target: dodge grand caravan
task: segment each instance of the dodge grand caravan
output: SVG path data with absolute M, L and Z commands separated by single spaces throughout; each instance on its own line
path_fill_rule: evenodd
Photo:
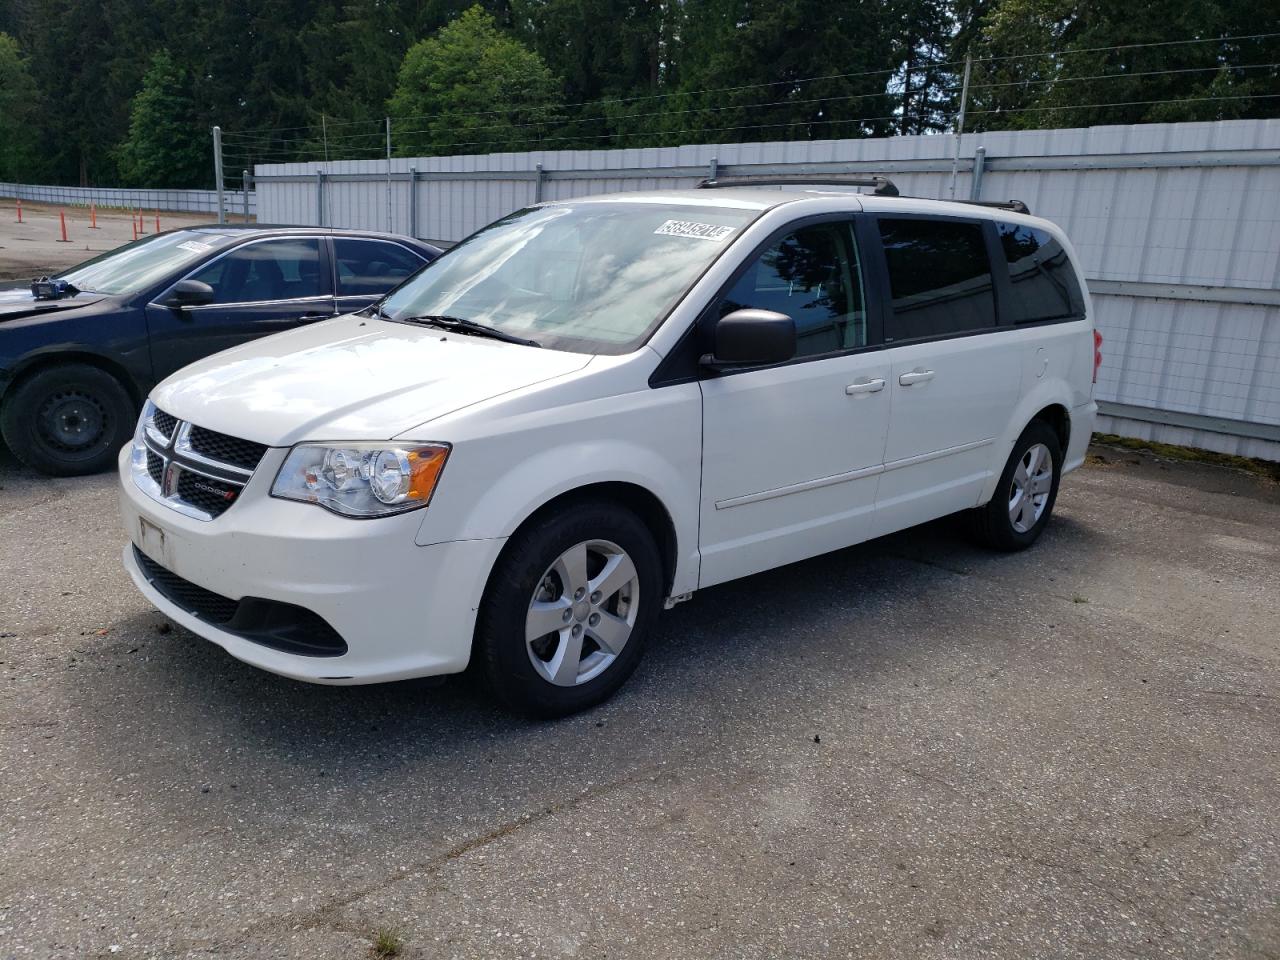
M 1017 204 L 985 206 L 904 198 L 881 179 L 873 195 L 838 186 L 704 184 L 708 189 L 622 194 L 535 205 L 484 227 L 371 308 L 234 348 L 191 365 L 155 387 L 120 463 L 126 568 L 143 595 L 174 620 L 250 664 L 300 680 L 347 685 L 458 672 L 472 664 L 507 705 L 543 717 L 573 712 L 610 696 L 636 667 L 660 610 L 702 589 L 965 510 L 984 541 L 1003 551 L 1030 547 L 1048 523 L 1062 476 L 1082 463 L 1096 412 L 1092 392 L 1099 356 L 1088 294 L 1067 237 Z

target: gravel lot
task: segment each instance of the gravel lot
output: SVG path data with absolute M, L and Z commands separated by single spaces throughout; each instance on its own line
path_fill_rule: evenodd
M 48 481 L 0 460 L 0 957 L 174 957 L 367 958 L 376 931 L 395 931 L 407 957 L 811 958 L 1280 957 L 1280 488 L 1241 473 L 1104 450 L 1064 485 L 1057 519 L 1034 551 L 1005 557 L 971 548 L 944 522 L 701 593 L 666 616 L 646 662 L 619 698 L 589 714 L 542 726 L 501 715 L 461 683 L 314 688 L 259 673 L 168 623 L 133 591 L 121 569 L 113 477 Z
M 23 224 L 16 223 L 16 203 L 11 197 L 0 200 L 0 281 L 25 280 L 63 270 L 133 240 L 130 211 L 98 209 L 96 230 L 90 227 L 90 212 L 87 208 L 54 206 L 23 201 Z M 217 221 L 214 215 L 159 212 L 161 231 Z M 156 211 L 146 211 L 143 224 L 146 236 L 155 232 Z M 60 242 L 59 209 L 65 212 L 69 242 Z M 232 216 L 232 222 L 238 222 L 243 218 Z

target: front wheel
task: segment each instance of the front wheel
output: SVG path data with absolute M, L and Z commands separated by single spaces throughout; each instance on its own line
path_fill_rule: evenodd
M 661 560 L 652 535 L 640 519 L 621 506 L 604 501 L 575 505 L 536 521 L 513 538 L 490 576 L 477 623 L 474 654 L 491 690 L 509 707 L 527 714 L 546 718 L 566 715 L 599 703 L 614 693 L 636 668 L 660 607 L 663 584 Z
M 137 412 L 127 389 L 114 377 L 100 368 L 80 363 L 68 363 L 40 370 L 13 388 L 0 411 L 0 430 L 11 451 L 27 465 L 49 475 L 68 476 L 95 473 L 112 465 L 121 447 L 130 441 Z
M 1043 421 L 1037 420 L 1028 425 L 1016 442 L 990 502 L 974 511 L 974 526 L 979 539 L 987 545 L 999 550 L 1014 551 L 1028 548 L 1038 539 L 1049 519 L 1055 503 L 1062 469 L 1062 452 L 1057 432 Z

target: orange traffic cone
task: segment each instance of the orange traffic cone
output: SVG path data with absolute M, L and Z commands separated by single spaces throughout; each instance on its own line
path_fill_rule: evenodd
M 23 223 L 22 202 L 19 197 L 17 200 L 17 223 Z
M 137 218 L 131 216 L 131 222 L 133 235 L 133 239 L 135 242 L 138 238 Z
M 60 210 L 61 238 L 55 242 L 70 242 L 67 235 L 67 230 L 64 210 Z
M 90 210 L 91 218 L 90 229 L 98 229 L 96 222 L 96 203 L 92 201 Z
M 161 229 L 160 226 L 160 220 L 159 216 L 158 211 L 155 211 L 155 232 L 159 233 Z

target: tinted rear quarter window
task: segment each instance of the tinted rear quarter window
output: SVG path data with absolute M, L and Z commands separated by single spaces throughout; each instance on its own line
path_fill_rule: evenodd
M 1064 247 L 1048 232 L 1024 225 L 997 223 L 1001 246 L 1008 264 L 1011 287 L 1009 303 L 1001 307 L 1005 322 L 1024 323 L 1067 319 L 1084 316 L 1083 296 L 1074 270 Z
M 892 298 L 892 316 L 885 334 L 888 341 L 946 336 L 992 328 L 996 323 L 992 276 L 982 225 L 974 222 L 921 218 L 888 218 L 879 218 L 878 226 L 885 253 Z

